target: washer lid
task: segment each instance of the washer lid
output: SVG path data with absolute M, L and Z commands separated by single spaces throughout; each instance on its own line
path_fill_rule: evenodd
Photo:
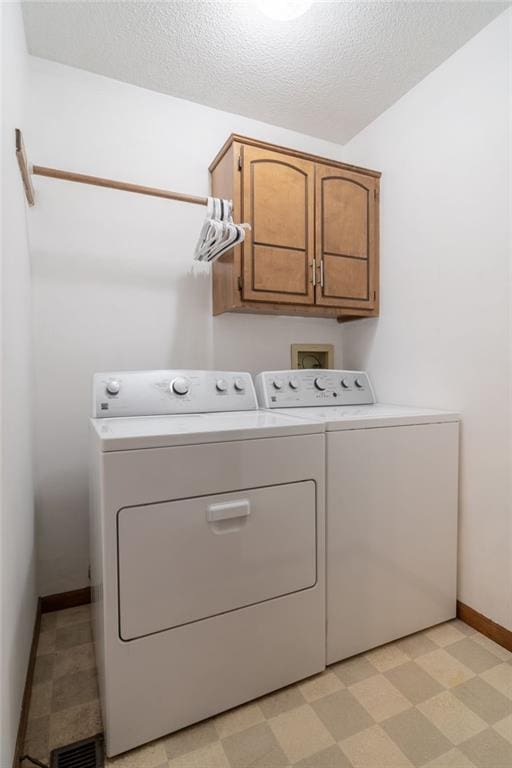
M 460 414 L 453 412 L 377 403 L 368 405 L 352 406 L 303 407 L 287 408 L 276 412 L 304 419 L 320 420 L 324 422 L 327 431 L 408 425 L 449 422 L 460 420 Z
M 253 411 L 227 412 L 181 415 L 91 419 L 91 424 L 100 442 L 100 450 L 105 451 L 128 450 L 238 440 L 308 434 L 323 432 L 325 427 L 321 419 L 298 419 L 290 415 L 261 410 Z

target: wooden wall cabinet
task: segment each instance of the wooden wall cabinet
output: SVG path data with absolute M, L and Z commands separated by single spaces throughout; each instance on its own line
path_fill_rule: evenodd
M 248 222 L 251 226 L 242 245 L 226 254 L 213 264 L 213 314 L 231 311 L 328 317 L 336 317 L 341 321 L 378 315 L 379 299 L 378 276 L 378 213 L 380 173 L 305 154 L 232 134 L 210 166 L 213 196 L 233 200 L 235 221 Z

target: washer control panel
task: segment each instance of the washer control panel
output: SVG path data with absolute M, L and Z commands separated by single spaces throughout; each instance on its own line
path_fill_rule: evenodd
M 255 382 L 258 400 L 260 407 L 273 408 L 337 405 L 358 405 L 375 403 L 375 396 L 367 373 L 363 371 L 310 369 L 299 369 L 295 370 L 264 372 L 257 375 Z
M 243 372 L 207 371 L 189 370 L 138 371 L 98 373 L 93 376 L 93 417 L 108 417 L 162 415 L 227 411 L 256 410 L 258 406 L 251 374 Z

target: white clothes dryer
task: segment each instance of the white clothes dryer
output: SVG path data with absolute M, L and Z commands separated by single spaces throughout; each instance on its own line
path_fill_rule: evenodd
M 305 419 L 323 420 L 326 429 L 327 660 L 329 664 L 452 618 L 456 615 L 459 414 L 377 403 L 369 376 L 364 371 L 294 370 L 261 373 L 255 379 L 260 406 Z
M 91 561 L 94 629 L 107 754 L 112 756 L 315 673 L 325 668 L 324 451 L 324 424 L 259 410 L 250 374 L 203 371 L 148 371 L 97 374 L 94 378 L 94 416 L 91 420 Z

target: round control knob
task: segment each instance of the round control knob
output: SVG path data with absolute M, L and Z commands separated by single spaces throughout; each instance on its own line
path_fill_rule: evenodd
M 342 379 L 341 382 L 341 386 L 345 389 L 349 388 L 350 384 L 348 380 L 346 379 Z
M 281 379 L 274 379 L 273 383 L 273 387 L 277 390 L 281 390 L 282 388 L 282 383 Z
M 228 386 L 226 381 L 223 379 L 218 379 L 216 382 L 216 388 L 218 392 L 224 392 L 226 391 Z
M 115 380 L 111 380 L 107 383 L 106 388 L 106 390 L 108 394 L 112 395 L 116 395 L 119 393 L 121 386 L 119 381 Z
M 322 391 L 326 390 L 327 385 L 325 379 L 321 377 L 317 377 L 314 382 L 315 387 L 319 390 Z
M 356 378 L 354 382 L 355 386 L 360 389 L 364 388 L 364 382 L 362 379 Z
M 171 383 L 170 388 L 172 392 L 178 395 L 186 395 L 189 391 L 189 381 L 182 377 L 176 377 Z
M 243 392 L 245 389 L 245 384 L 244 380 L 240 378 L 236 378 L 234 381 L 234 387 L 237 392 Z
M 291 378 L 289 381 L 289 385 L 292 390 L 297 390 L 299 387 L 299 383 L 297 378 Z

